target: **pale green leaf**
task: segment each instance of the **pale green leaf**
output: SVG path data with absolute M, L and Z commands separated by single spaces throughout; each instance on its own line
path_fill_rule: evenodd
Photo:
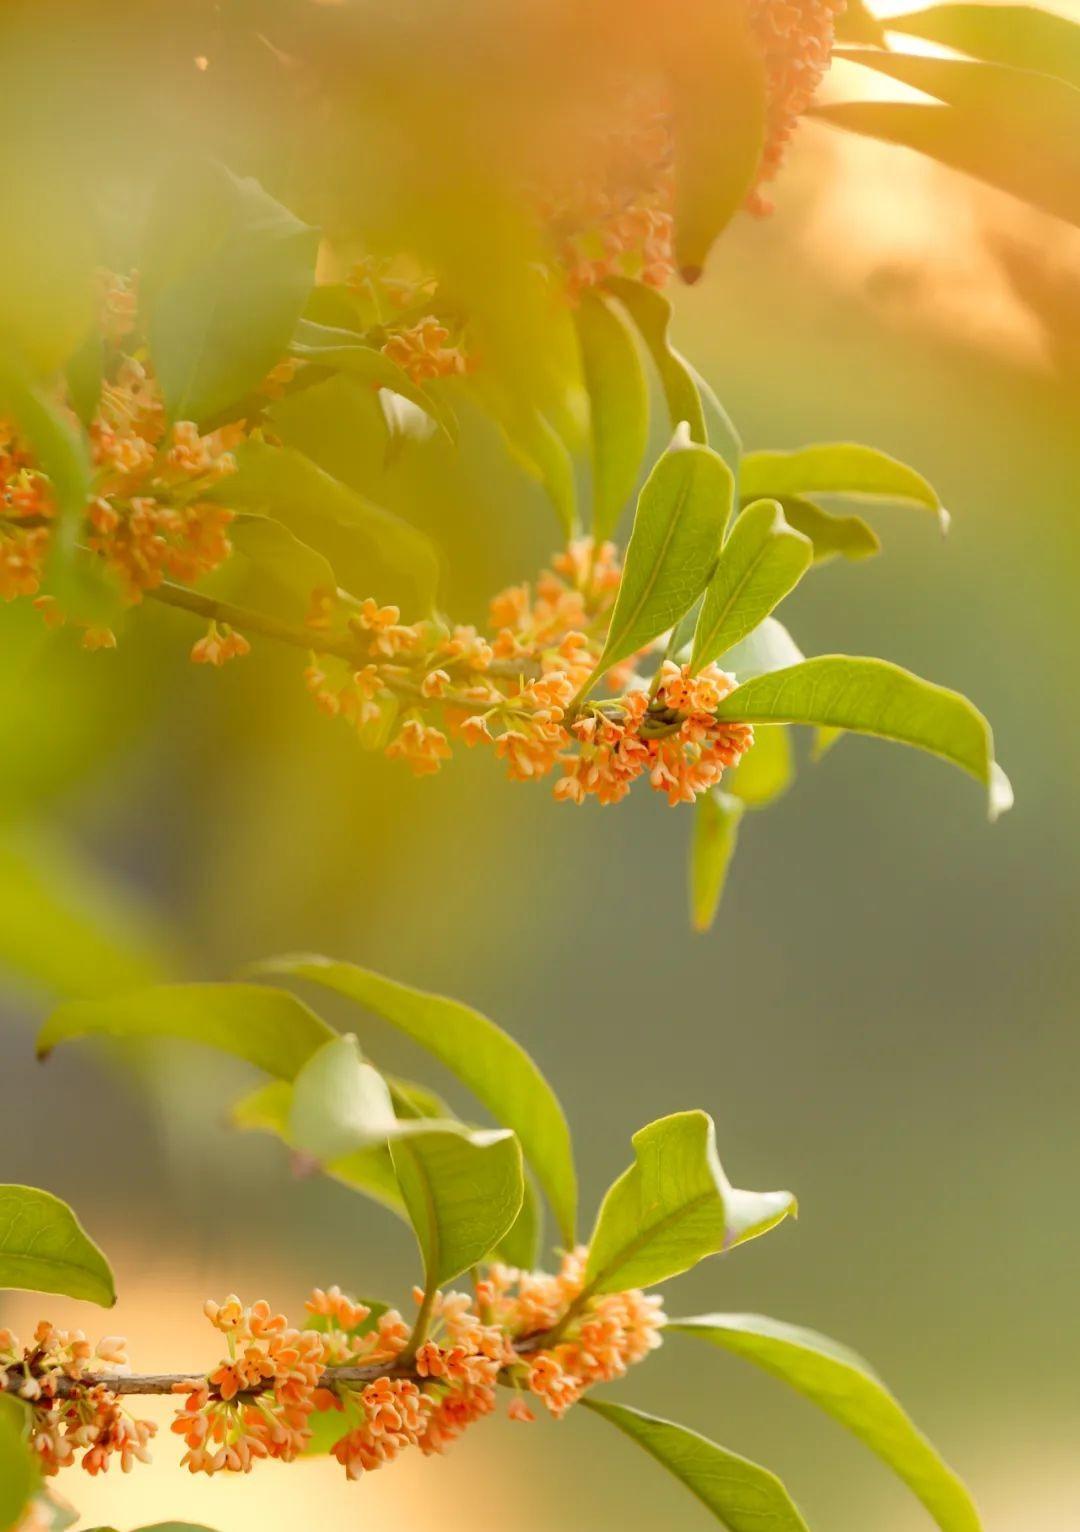
M 716 659 L 757 628 L 796 585 L 813 560 L 812 543 L 789 526 L 777 501 L 763 500 L 752 504 L 739 515 L 724 545 L 705 594 L 695 633 L 690 666 L 695 672 Z
M 745 503 L 763 497 L 782 499 L 789 495 L 828 494 L 912 502 L 936 513 L 944 529 L 948 524 L 948 516 L 931 484 L 912 468 L 878 449 L 855 443 L 822 443 L 791 451 L 762 451 L 745 454 L 741 464 L 740 493 Z
M 45 1058 L 59 1043 L 90 1036 L 118 1038 L 173 1036 L 214 1047 L 251 1063 L 272 1075 L 291 1080 L 315 1050 L 337 1034 L 296 997 L 274 988 L 248 984 L 195 983 L 159 986 L 105 1000 L 70 1001 L 56 1009 L 44 1024 L 37 1042 L 38 1057 Z
M 687 1487 L 729 1532 L 809 1532 L 804 1521 L 780 1480 L 766 1469 L 715 1444 L 695 1431 L 634 1409 L 608 1401 L 586 1397 L 582 1405 L 606 1419 L 633 1440 Z
M 590 407 L 593 508 L 592 531 L 597 542 L 609 538 L 634 490 L 648 443 L 649 405 L 647 384 L 636 343 L 625 322 L 600 293 L 584 292 L 575 316 Z
M 474 1093 L 495 1119 L 518 1134 L 524 1152 L 552 1206 L 564 1241 L 573 1244 L 576 1201 L 576 1179 L 569 1128 L 555 1094 L 529 1055 L 492 1021 L 460 1002 L 402 985 L 360 967 L 309 954 L 283 956 L 259 965 L 260 971 L 307 979 L 346 995 L 408 1036 L 434 1056 Z
M 355 1036 L 338 1036 L 323 1044 L 303 1065 L 293 1083 L 288 1122 L 288 1141 L 296 1148 L 322 1162 L 335 1162 L 354 1152 L 402 1137 L 442 1129 L 454 1130 L 454 1123 L 421 1116 L 398 1117 L 395 1113 L 390 1087 L 381 1074 L 363 1059 Z
M 797 1208 L 794 1197 L 786 1191 L 759 1193 L 732 1188 L 718 1160 L 713 1121 L 704 1111 L 686 1111 L 657 1120 L 633 1135 L 635 1162 L 611 1187 L 603 1199 L 589 1245 L 585 1276 L 585 1295 L 649 1286 L 684 1272 L 704 1259 L 769 1230 Z
M 286 351 L 314 280 L 319 234 L 270 197 L 252 178 L 238 178 L 216 162 L 194 160 L 173 167 L 156 192 L 140 267 L 140 294 L 146 306 L 151 355 L 171 418 L 201 421 L 237 405 L 270 371 Z
M 793 1387 L 841 1423 L 878 1455 L 914 1492 L 944 1532 L 981 1532 L 979 1515 L 967 1491 L 863 1358 L 844 1346 L 814 1331 L 756 1314 L 714 1314 L 670 1321 L 666 1329 L 685 1333 L 746 1358 Z
M 752 632 L 724 655 L 724 668 L 742 680 L 801 663 L 805 657 L 784 625 L 774 618 L 768 617 Z
M 229 527 L 229 536 L 235 550 L 247 558 L 257 585 L 268 584 L 272 596 L 284 597 L 305 616 L 310 609 L 313 591 L 335 591 L 337 583 L 332 566 L 322 554 L 299 538 L 284 524 L 270 517 L 242 512 L 234 518 Z
M 739 824 L 746 806 L 741 799 L 718 789 L 714 789 L 699 796 L 696 803 L 690 867 L 690 895 L 691 917 L 694 930 L 704 933 L 712 924 L 721 900 L 730 862 L 736 847 Z
M 784 726 L 764 728 L 756 732 L 753 746 L 745 753 L 736 767 L 726 773 L 723 779 L 724 790 L 742 801 L 748 809 L 764 808 L 787 791 L 794 777 L 790 731 Z
M 713 572 L 732 505 L 734 482 L 730 469 L 713 449 L 689 442 L 682 428 L 657 463 L 640 493 L 622 578 L 603 653 L 592 680 L 612 666 L 639 651 L 676 624 L 704 590 Z
M 719 703 L 717 718 L 756 724 L 803 723 L 872 735 L 919 748 L 947 760 L 971 774 L 987 788 L 991 818 L 1011 806 L 1011 788 L 994 760 L 992 730 L 983 715 L 961 694 L 926 681 L 884 660 L 844 656 L 822 656 L 745 681 Z
M 448 439 L 453 440 L 456 435 L 456 420 L 446 401 L 433 392 L 413 382 L 406 373 L 381 350 L 367 343 L 359 333 L 302 319 L 298 324 L 289 348 L 292 355 L 313 364 L 346 373 L 377 388 L 388 390 L 414 403 L 436 422 Z
M 913 35 L 983 60 L 1049 74 L 1080 87 L 1080 27 L 1070 18 L 1030 5 L 957 3 L 932 5 L 923 10 L 887 16 L 887 29 Z M 850 39 L 854 41 L 875 41 L 871 39 Z
M 0 1532 L 8 1532 L 18 1524 L 37 1491 L 40 1481 L 38 1464 L 27 1440 L 27 1411 L 20 1402 L 9 1396 L 0 1395 Z
M 0 1288 L 15 1288 L 61 1294 L 110 1307 L 116 1302 L 113 1274 L 104 1256 L 83 1229 L 72 1210 L 64 1202 L 44 1190 L 16 1185 L 0 1185 Z
M 607 280 L 606 287 L 629 312 L 654 363 L 667 404 L 672 430 L 686 421 L 692 441 L 705 445 L 709 443 L 703 406 L 696 376 L 687 361 L 671 344 L 669 333 L 672 315 L 671 302 L 654 288 L 626 278 L 614 277 Z
M 837 40 L 870 44 L 884 47 L 887 43 L 884 25 L 874 12 L 861 0 L 847 0 L 843 11 L 836 15 L 835 34 Z
M 836 556 L 852 561 L 862 560 L 879 552 L 881 547 L 880 540 L 871 526 L 858 515 L 841 516 L 828 513 L 812 501 L 799 496 L 783 496 L 781 503 L 787 523 L 812 541 L 814 563 L 822 563 Z
M 506 1129 L 470 1132 L 430 1132 L 422 1136 L 396 1140 L 390 1150 L 404 1201 L 415 1231 L 424 1264 L 426 1289 L 443 1285 L 488 1257 L 514 1225 L 523 1201 L 523 1175 L 521 1147 L 515 1134 Z

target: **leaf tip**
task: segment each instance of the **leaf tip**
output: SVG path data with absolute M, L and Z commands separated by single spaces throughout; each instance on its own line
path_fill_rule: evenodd
M 1015 799 L 1012 785 L 1007 775 L 997 762 L 993 760 L 990 767 L 990 775 L 988 785 L 988 810 L 989 818 L 992 823 L 1014 806 Z
M 685 284 L 691 286 L 695 285 L 701 278 L 704 272 L 704 268 L 701 264 L 693 263 L 686 263 L 681 266 L 680 271 L 680 275 Z

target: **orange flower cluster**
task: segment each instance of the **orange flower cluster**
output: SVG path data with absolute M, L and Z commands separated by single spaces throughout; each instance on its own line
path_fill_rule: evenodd
M 81 1331 L 60 1331 L 44 1320 L 35 1329 L 33 1343 L 25 1348 L 9 1330 L 0 1330 L 0 1391 L 11 1391 L 30 1405 L 30 1443 L 43 1473 L 50 1476 L 78 1462 L 91 1476 L 107 1470 L 114 1455 L 125 1473 L 137 1462 L 149 1462 L 149 1442 L 157 1430 L 155 1423 L 133 1419 L 124 1411 L 116 1394 L 100 1384 L 72 1389 L 97 1364 L 106 1363 L 114 1372 L 127 1368 L 123 1341 L 115 1337 L 104 1338 L 94 1349 Z
M 761 185 L 775 178 L 801 115 L 806 111 L 831 61 L 836 18 L 845 8 L 846 0 L 749 0 L 750 25 L 762 48 L 766 64 L 767 108 L 766 139 L 757 184 L 747 204 L 751 211 L 761 214 L 772 211 L 772 202 L 759 191 Z
M 715 784 L 754 742 L 750 726 L 717 722 L 714 709 L 736 683 L 713 664 L 696 676 L 668 661 L 662 665 L 651 692 L 630 660 L 607 673 L 606 682 L 619 696 L 570 711 L 577 695 L 595 671 L 620 578 L 615 546 L 584 539 L 572 544 L 536 582 L 510 587 L 492 601 L 490 637 L 471 627 L 446 628 L 434 623 L 402 625 L 397 607 L 380 607 L 372 600 L 350 606 L 329 593 L 321 593 L 312 613 L 319 627 L 340 625 L 358 641 L 360 668 L 332 659 L 313 660 L 306 674 L 308 686 L 322 710 L 354 724 L 364 745 L 406 762 L 417 776 L 436 772 L 452 752 L 451 737 L 469 746 L 490 744 L 514 781 L 529 782 L 561 770 L 554 792 L 558 800 L 581 803 L 591 795 L 602 805 L 620 801 L 640 776 L 673 804 L 689 802 Z M 445 731 L 427 720 L 432 707 L 441 710 Z

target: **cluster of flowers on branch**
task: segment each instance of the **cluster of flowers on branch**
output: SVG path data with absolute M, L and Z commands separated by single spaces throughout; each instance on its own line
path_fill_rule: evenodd
M 227 1356 L 204 1376 L 177 1379 L 127 1378 L 123 1341 L 108 1339 L 94 1350 L 80 1333 L 59 1332 L 43 1321 L 25 1349 L 10 1332 L 0 1331 L 0 1390 L 15 1393 L 31 1407 L 30 1439 L 45 1474 L 79 1462 L 91 1475 L 106 1470 L 114 1454 L 126 1473 L 136 1461 L 147 1462 L 154 1423 L 132 1419 L 121 1406 L 123 1392 L 173 1392 L 181 1397 L 172 1428 L 187 1447 L 182 1462 L 192 1473 L 249 1472 L 260 1459 L 292 1461 L 311 1447 L 313 1416 L 341 1415 L 341 1433 L 330 1449 L 351 1480 L 389 1463 L 410 1446 L 427 1455 L 442 1453 L 470 1424 L 496 1411 L 498 1385 L 512 1389 L 509 1415 L 531 1422 L 530 1394 L 559 1419 L 593 1385 L 614 1380 L 658 1345 L 664 1320 L 659 1298 L 631 1290 L 582 1301 L 584 1250 L 567 1254 L 558 1274 L 526 1273 L 496 1264 L 477 1280 L 475 1296 L 457 1292 L 414 1293 L 425 1318 L 413 1328 L 393 1309 L 377 1311 L 334 1288 L 314 1291 L 307 1300 L 305 1329 L 294 1328 L 263 1299 L 247 1307 L 235 1296 L 205 1306 L 206 1317 L 227 1342 Z

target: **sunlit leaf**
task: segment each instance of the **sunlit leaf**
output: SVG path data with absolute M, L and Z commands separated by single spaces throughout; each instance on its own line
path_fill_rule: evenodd
M 771 1472 L 721 1447 L 688 1428 L 606 1400 L 585 1397 L 582 1405 L 603 1417 L 637 1443 L 688 1488 L 730 1532 L 808 1532 L 807 1526 L 783 1485 Z
M 40 1473 L 36 1459 L 29 1446 L 27 1438 L 27 1411 L 21 1403 L 12 1397 L 0 1394 L 0 1532 L 7 1532 L 18 1524 L 40 1485 Z
M 110 1307 L 117 1301 L 112 1272 L 102 1252 L 86 1234 L 71 1209 L 59 1199 L 44 1190 L 16 1185 L 1 1185 L 0 1190 L 0 1287 L 56 1293 Z
M 158 986 L 105 1000 L 80 1000 L 66 1003 L 54 1011 L 43 1026 L 37 1042 L 37 1055 L 43 1059 L 60 1043 L 91 1036 L 126 1038 L 156 1036 L 177 1037 L 220 1049 L 284 1079 L 291 1080 L 314 1051 L 337 1034 L 296 997 L 278 989 L 250 984 L 195 983 Z
M 836 15 L 835 34 L 837 40 L 885 46 L 887 41 L 884 24 L 862 0 L 847 0 L 843 11 Z
M 956 3 L 932 5 L 921 11 L 889 15 L 886 24 L 889 30 L 914 35 L 983 60 L 1054 75 L 1080 87 L 1080 27 L 1069 18 L 1031 5 Z M 851 41 L 874 41 L 878 39 L 852 37 Z
M 592 531 L 598 542 L 609 538 L 636 485 L 648 441 L 649 402 L 647 385 L 636 343 L 622 318 L 599 293 L 583 293 L 575 316 L 590 407 L 593 508 Z
M 724 669 L 735 674 L 741 681 L 803 662 L 804 656 L 785 626 L 773 617 L 768 617 L 752 632 L 737 645 L 730 649 L 724 656 Z
M 732 1188 L 718 1160 L 713 1120 L 703 1111 L 686 1111 L 657 1120 L 633 1135 L 635 1163 L 610 1187 L 601 1205 L 590 1241 L 585 1274 L 586 1294 L 651 1286 L 689 1269 L 700 1261 L 769 1230 L 796 1209 L 795 1198 L 786 1191 L 759 1193 Z
M 569 1130 L 556 1096 L 529 1055 L 514 1040 L 483 1015 L 460 1002 L 402 985 L 360 967 L 309 954 L 283 956 L 259 965 L 260 971 L 307 979 L 346 995 L 408 1036 L 434 1056 L 474 1093 L 495 1119 L 518 1134 L 524 1152 L 552 1206 L 563 1238 L 573 1244 L 576 1201 L 576 1178 Z
M 907 744 L 944 758 L 971 774 L 987 788 L 992 818 L 1012 805 L 1009 783 L 994 761 L 992 732 L 985 717 L 962 695 L 920 678 L 884 660 L 844 656 L 820 656 L 794 666 L 749 679 L 719 703 L 717 718 L 755 723 L 800 723 L 844 729 Z
M 782 500 L 788 495 L 828 494 L 914 502 L 934 512 L 946 527 L 949 519 L 934 489 L 924 477 L 900 461 L 875 448 L 853 443 L 822 443 L 791 451 L 759 451 L 744 455 L 739 488 L 744 502 L 767 496 Z
M 639 651 L 676 624 L 704 590 L 712 574 L 731 509 L 734 483 L 730 469 L 714 450 L 691 442 L 682 428 L 656 464 L 640 493 L 622 578 L 605 645 L 594 679 L 613 665 Z
M 426 1287 L 442 1285 L 489 1256 L 515 1223 L 522 1205 L 523 1177 L 521 1147 L 515 1134 L 506 1129 L 469 1132 L 434 1132 L 393 1142 L 390 1152 L 423 1259 Z
M 714 1314 L 669 1321 L 667 1329 L 687 1334 L 746 1358 L 793 1387 L 854 1433 L 913 1490 L 944 1532 L 980 1532 L 981 1522 L 969 1494 L 864 1359 L 846 1347 L 811 1330 L 756 1314 Z
M 365 342 L 361 334 L 303 319 L 297 325 L 289 349 L 291 354 L 303 360 L 347 374 L 380 389 L 386 389 L 414 403 L 435 421 L 449 441 L 455 439 L 457 433 L 456 420 L 448 403 L 434 392 L 414 383 L 401 368 L 379 349 Z
M 390 1087 L 381 1074 L 364 1060 L 355 1037 L 348 1035 L 336 1037 L 322 1045 L 303 1065 L 293 1083 L 288 1122 L 289 1143 L 321 1162 L 334 1162 L 350 1154 L 397 1138 L 433 1131 L 435 1126 L 448 1129 L 452 1124 L 421 1116 L 400 1117 L 395 1113 Z
M 629 312 L 652 358 L 667 402 L 672 430 L 685 420 L 692 440 L 705 445 L 709 440 L 696 376 L 684 357 L 672 346 L 669 336 L 672 308 L 668 300 L 654 288 L 626 278 L 614 277 L 607 280 L 606 287 Z
M 814 563 L 822 563 L 837 555 L 854 562 L 869 557 L 880 551 L 881 543 L 873 528 L 862 518 L 854 515 L 841 516 L 828 513 L 812 501 L 799 496 L 784 496 L 780 501 L 787 523 L 812 542 Z
M 217 162 L 194 160 L 173 166 L 156 191 L 140 266 L 140 293 L 147 311 L 151 355 L 171 418 L 201 421 L 240 403 L 284 355 L 314 281 L 319 232 L 298 220 L 250 178 L 238 178 Z
M 705 594 L 694 638 L 690 665 L 695 672 L 727 652 L 735 644 L 752 632 L 793 589 L 812 562 L 813 550 L 810 541 L 789 526 L 776 500 L 763 500 L 751 505 L 739 515 L 722 549 Z
M 690 899 L 692 924 L 695 931 L 704 932 L 712 925 L 721 900 L 730 861 L 735 851 L 739 824 L 746 806 L 740 798 L 714 788 L 699 796 L 696 803 L 690 869 Z

